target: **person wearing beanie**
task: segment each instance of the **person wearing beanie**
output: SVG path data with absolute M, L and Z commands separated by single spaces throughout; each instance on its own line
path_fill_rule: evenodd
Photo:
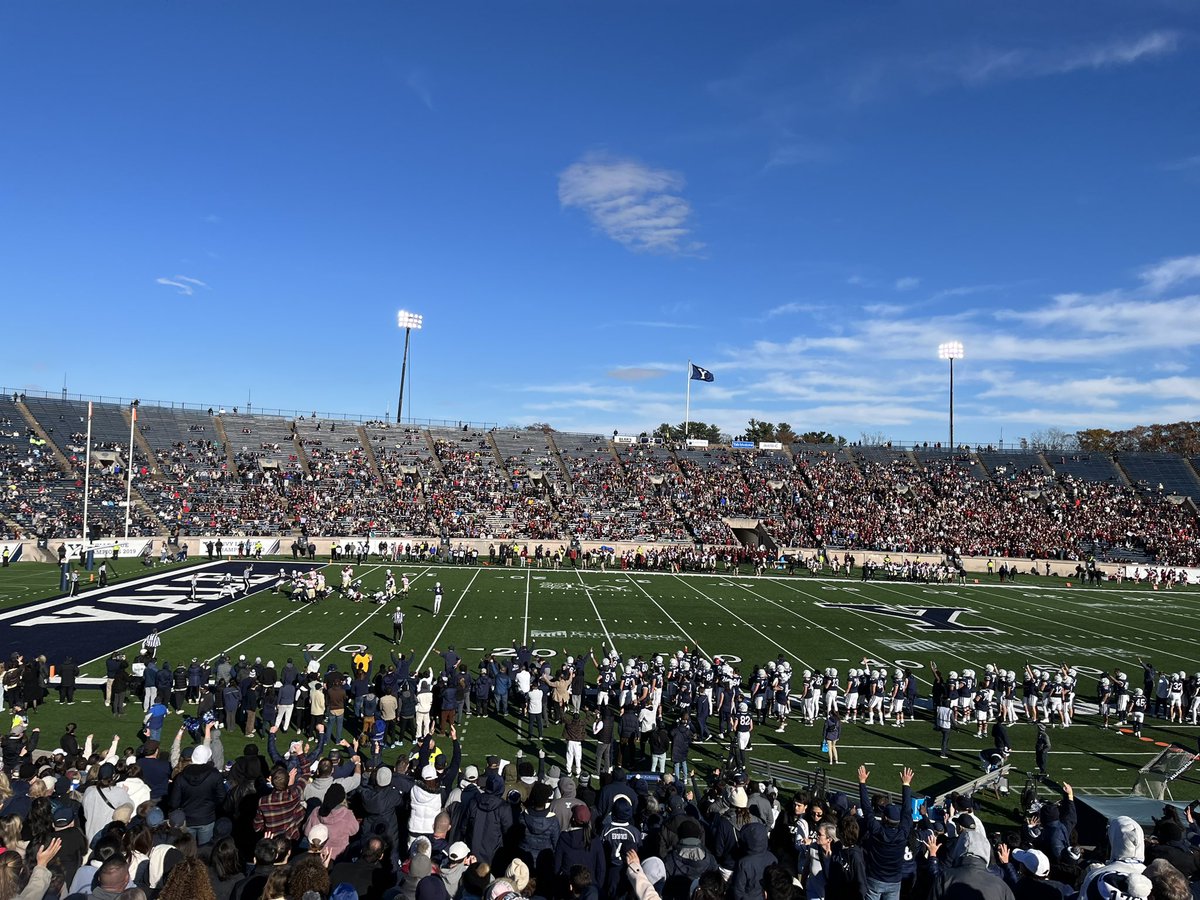
M 898 897 L 910 835 L 913 829 L 912 817 L 902 812 L 911 808 L 911 783 L 914 773 L 907 766 L 901 772 L 902 798 L 900 805 L 889 804 L 882 819 L 873 808 L 867 787 L 869 772 L 865 766 L 860 766 L 858 771 L 859 791 L 859 807 L 862 817 L 862 845 L 865 858 L 868 891 L 871 896 L 878 896 L 885 900 L 894 900 Z
M 505 788 L 503 779 L 498 772 L 490 769 L 484 778 L 483 789 L 474 803 L 465 813 L 462 832 L 466 842 L 480 861 L 490 864 L 503 844 L 505 836 L 513 825 L 512 806 L 505 800 Z
M 174 810 L 182 811 L 187 823 L 187 827 L 200 846 L 211 843 L 215 822 L 227 792 L 223 776 L 211 763 L 213 755 L 208 744 L 200 744 L 193 749 L 191 763 L 183 768 L 173 781 L 169 793 L 168 806 Z
M 382 766 L 376 770 L 372 779 L 361 787 L 357 794 L 357 802 L 363 815 L 362 830 L 364 834 L 379 835 L 386 838 L 392 853 L 393 862 L 399 859 L 400 829 L 398 811 L 403 805 L 406 793 L 413 783 L 407 776 L 398 776 L 390 767 Z
M 719 869 L 716 858 L 705 848 L 703 825 L 695 819 L 685 816 L 676 827 L 678 842 L 663 859 L 666 879 L 662 893 L 664 900 L 687 900 L 691 884 L 707 872 Z
M 560 835 L 559 820 L 550 808 L 554 790 L 549 785 L 539 781 L 533 785 L 520 818 L 523 833 L 519 845 L 519 850 L 534 862 L 534 869 L 540 881 L 544 875 L 553 875 L 553 853 Z
M 604 896 L 617 896 L 621 891 L 625 879 L 626 855 L 630 850 L 635 850 L 641 846 L 643 837 L 641 832 L 633 822 L 633 802 L 623 794 L 618 794 L 613 801 L 608 824 L 600 833 L 608 863 L 605 880 L 600 893 Z
M 561 832 L 555 847 L 553 867 L 562 895 L 566 894 L 571 870 L 576 866 L 582 866 L 593 874 L 595 884 L 603 884 L 606 877 L 607 861 L 602 840 L 593 834 L 591 809 L 585 804 L 579 801 L 571 808 L 568 827 Z
M 335 783 L 329 787 L 319 807 L 311 812 L 306 823 L 305 832 L 311 839 L 313 829 L 317 826 L 324 826 L 328 831 L 328 838 L 325 844 L 331 860 L 337 860 L 346 850 L 352 837 L 359 832 L 360 825 L 359 820 L 346 804 L 346 790 L 339 784 Z

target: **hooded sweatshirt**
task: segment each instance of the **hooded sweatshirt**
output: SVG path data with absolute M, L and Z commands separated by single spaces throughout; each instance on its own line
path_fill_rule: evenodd
M 740 830 L 739 837 L 745 848 L 745 853 L 738 861 L 730 882 L 730 897 L 734 900 L 757 900 L 764 895 L 763 879 L 766 869 L 777 862 L 776 857 L 768 849 L 768 840 L 769 834 L 765 825 L 759 822 L 751 821 Z
M 574 779 L 564 775 L 557 783 L 560 796 L 552 801 L 551 807 L 558 821 L 560 832 L 565 832 L 570 826 L 573 808 L 581 802 L 577 798 L 577 788 Z
M 464 839 L 480 860 L 491 862 L 498 849 L 502 846 L 505 835 L 513 824 L 512 807 L 503 799 L 503 782 L 498 775 L 488 775 L 485 788 L 473 805 L 464 827 Z
M 227 789 L 223 777 L 212 765 L 194 763 L 185 767 L 173 781 L 170 792 L 170 808 L 184 811 L 188 827 L 202 826 L 215 822 Z
M 1097 881 L 1111 874 L 1124 875 L 1141 874 L 1145 867 L 1144 832 L 1140 825 L 1129 816 L 1119 816 L 1110 820 L 1108 826 L 1108 836 L 1110 852 L 1108 863 L 1088 870 L 1085 874 L 1080 887 L 1079 896 L 1083 900 L 1100 895 Z
M 329 848 L 332 858 L 336 859 L 344 853 L 352 837 L 359 831 L 360 823 L 352 811 L 342 803 L 323 814 L 321 808 L 314 809 L 307 819 L 304 831 L 307 836 L 315 825 L 320 824 L 327 826 L 329 837 L 325 845 Z

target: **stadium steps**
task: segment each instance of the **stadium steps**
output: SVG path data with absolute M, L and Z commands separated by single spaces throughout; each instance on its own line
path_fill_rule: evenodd
M 151 474 L 158 480 L 165 481 L 165 476 L 151 447 L 139 428 L 135 427 L 133 431 L 135 443 L 147 458 Z M 127 424 L 132 424 L 130 410 L 122 405 L 121 412 Z
M 156 536 L 165 536 L 169 534 L 169 530 L 140 492 L 139 488 L 135 485 L 131 493 L 131 501 L 146 517 L 154 528 Z
M 234 450 L 229 440 L 222 418 L 218 415 L 213 417 L 213 421 L 219 438 L 225 450 L 227 459 L 227 469 L 229 473 L 239 474 L 239 470 Z
M 1051 475 L 1055 475 L 1054 470 L 1046 458 L 1044 452 L 1039 450 L 1036 455 L 1045 473 Z
M 15 538 L 26 534 L 26 529 L 5 515 L 0 514 L 0 524 L 2 524 L 6 532 L 13 535 Z
M 385 486 L 381 471 L 379 468 L 377 459 L 374 450 L 364 426 L 360 425 L 356 429 L 361 444 L 363 448 L 375 481 L 382 486 Z
M 553 430 L 547 428 L 545 432 L 548 446 L 551 451 L 551 455 L 558 468 L 561 475 L 561 483 L 565 485 L 568 493 L 574 496 L 574 487 L 569 470 L 553 437 Z
M 511 473 L 508 469 L 502 456 L 495 438 L 494 432 L 488 431 L 486 440 L 491 449 L 495 461 L 501 472 L 508 473 L 511 478 Z
M 44 447 L 49 448 L 55 460 L 64 474 L 68 476 L 72 475 L 73 469 L 69 461 L 58 446 L 50 437 L 25 404 L 23 400 L 18 400 L 15 405 L 28 426 L 37 436 L 41 440 L 45 442 Z
M 292 440 L 292 444 L 295 450 L 297 459 L 304 474 L 311 478 L 311 464 L 307 453 L 293 423 Z
M 429 429 L 423 429 L 421 433 L 428 447 L 432 461 L 439 475 L 444 476 L 445 472 L 440 458 L 437 453 L 435 440 L 432 435 Z

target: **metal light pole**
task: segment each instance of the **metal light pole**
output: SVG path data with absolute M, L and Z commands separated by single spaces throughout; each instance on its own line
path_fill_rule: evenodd
M 131 522 L 131 502 L 132 482 L 134 466 L 134 435 L 137 418 L 137 410 L 140 402 L 136 399 L 131 402 L 130 415 L 130 430 L 129 453 L 127 464 L 127 487 L 125 509 L 125 519 L 124 538 L 128 541 Z
M 955 449 L 954 435 L 954 360 L 964 358 L 964 351 L 963 344 L 957 340 L 939 344 L 938 353 L 940 359 L 949 361 L 949 442 L 951 451 Z
M 402 420 L 403 403 L 410 337 L 412 329 L 421 330 L 423 322 L 423 315 L 402 310 L 397 313 L 397 325 L 405 330 L 405 336 L 400 387 L 396 418 L 396 423 L 400 424 Z

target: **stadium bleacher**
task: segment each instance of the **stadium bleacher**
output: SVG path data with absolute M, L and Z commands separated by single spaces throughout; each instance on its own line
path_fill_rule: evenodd
M 518 429 L 429 428 L 220 411 L 216 416 L 194 409 L 143 404 L 139 408 L 132 534 L 373 534 L 565 544 L 569 540 L 738 544 L 731 523 L 758 523 L 776 545 L 1003 556 L 1076 558 L 1090 551 L 1111 559 L 1152 559 L 1163 564 L 1200 564 L 1195 501 L 1200 497 L 1200 481 L 1186 459 L 1166 454 L 1047 453 L 1048 472 L 1038 452 L 1020 451 L 795 444 L 785 451 L 725 447 L 673 448 L 658 442 L 615 443 L 605 436 Z M 66 469 L 32 429 L 10 395 L 0 400 L 0 526 L 6 533 L 77 537 L 81 524 L 87 402 L 31 396 L 24 405 L 66 460 Z M 117 534 L 124 528 L 124 472 L 130 434 L 124 405 L 96 402 L 93 407 L 93 450 L 109 450 L 112 466 L 93 465 L 90 513 L 97 534 Z

